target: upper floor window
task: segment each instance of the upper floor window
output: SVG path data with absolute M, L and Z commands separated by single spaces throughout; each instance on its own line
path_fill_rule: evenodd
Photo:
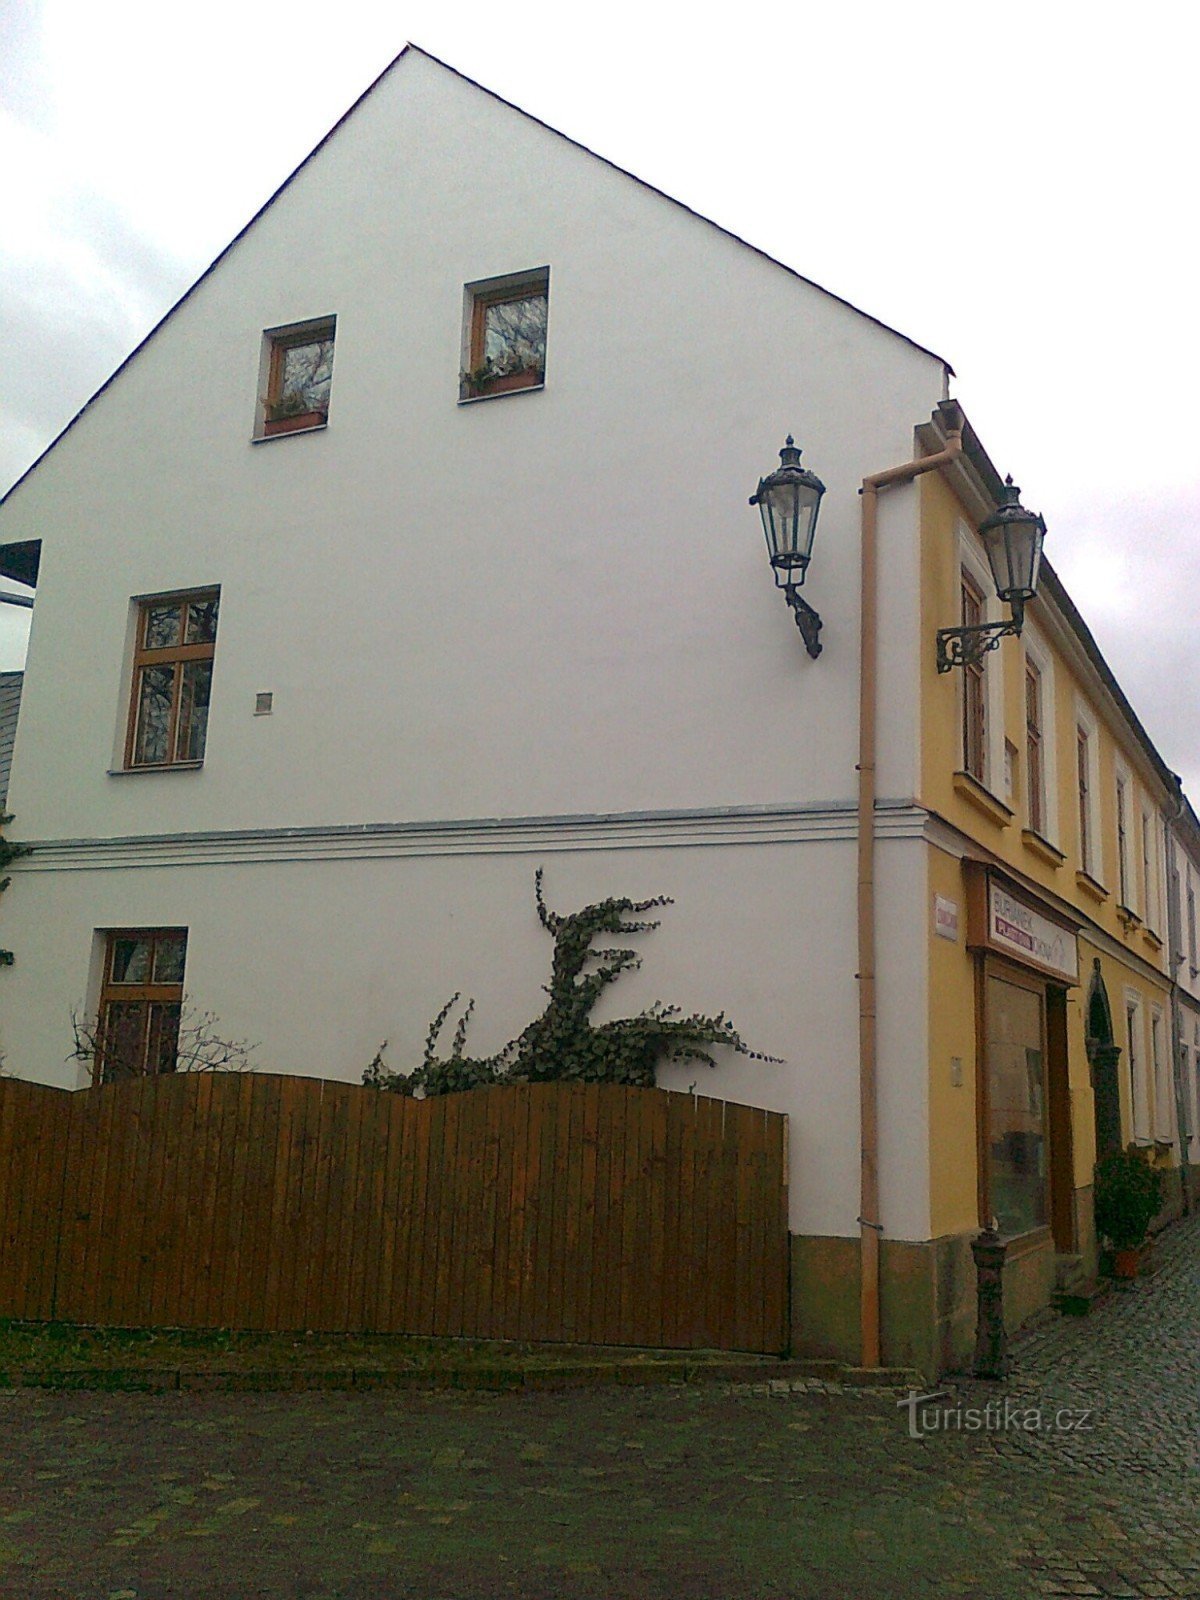
M 1123 777 L 1118 776 L 1116 784 L 1116 806 L 1119 896 L 1120 906 L 1132 909 L 1130 886 L 1128 824 L 1128 785 Z
M 967 663 L 964 669 L 962 745 L 964 770 L 981 784 L 986 782 L 987 729 L 985 668 L 982 661 Z M 962 624 L 967 627 L 978 626 L 986 619 L 982 592 L 968 573 L 964 570 L 961 575 L 961 598 Z
M 128 768 L 161 767 L 202 762 L 205 750 L 219 604 L 217 590 L 140 601 L 137 608 L 131 704 L 125 763 Z
M 98 1024 L 95 1082 L 110 1083 L 133 1077 L 171 1072 L 176 1069 L 187 933 L 179 928 L 109 932 L 106 939 Z
M 1197 927 L 1195 890 L 1190 880 L 1190 870 L 1188 877 L 1186 901 L 1187 930 L 1190 972 L 1194 978 L 1197 974 Z
M 548 268 L 466 285 L 464 344 L 464 364 L 460 385 L 460 399 L 468 399 L 541 386 L 545 381 L 548 316 Z
M 1094 876 L 1095 863 L 1091 811 L 1091 735 L 1087 728 L 1077 726 L 1077 778 L 1080 860 L 1084 871 Z
M 261 436 L 269 436 L 325 426 L 328 416 L 334 350 L 336 318 L 267 331 L 265 338 L 265 392 L 262 397 Z
M 1025 686 L 1026 728 L 1026 777 L 1028 824 L 1033 831 L 1043 835 L 1046 831 L 1045 778 L 1042 677 L 1037 666 L 1027 658 Z
M 1152 930 L 1157 929 L 1159 920 L 1158 911 L 1158 882 L 1155 843 L 1155 833 L 1152 815 L 1143 809 L 1141 820 L 1142 848 L 1142 866 L 1144 893 L 1143 907 L 1146 924 Z

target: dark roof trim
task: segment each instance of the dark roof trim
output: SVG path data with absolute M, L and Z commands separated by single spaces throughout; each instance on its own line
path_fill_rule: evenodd
M 0 498 L 1 507 L 168 321 L 192 295 L 357 110 L 408 53 L 419 54 L 481 92 L 684 211 L 785 272 L 941 364 L 953 376 L 953 369 L 944 358 L 843 298 L 817 284 L 739 236 L 565 134 L 417 46 L 409 43 L 397 54 L 231 240 L 44 449 Z

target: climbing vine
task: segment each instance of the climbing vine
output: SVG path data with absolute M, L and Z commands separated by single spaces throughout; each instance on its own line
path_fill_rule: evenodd
M 538 919 L 554 940 L 551 980 L 547 987 L 548 1003 L 541 1015 L 492 1057 L 476 1058 L 465 1055 L 466 1034 L 475 1001 L 469 1000 L 456 1026 L 449 1057 L 436 1055 L 440 1035 L 461 994 L 454 994 L 429 1025 L 422 1064 L 410 1073 L 391 1072 L 382 1061 L 386 1040 L 363 1075 L 364 1084 L 409 1096 L 418 1091 L 428 1096 L 456 1092 L 491 1083 L 567 1080 L 653 1086 L 659 1060 L 690 1060 L 717 1065 L 707 1046 L 721 1045 L 751 1059 L 775 1063 L 779 1059 L 748 1048 L 724 1013 L 682 1015 L 680 1008 L 657 1002 L 637 1015 L 593 1026 L 589 1017 L 604 990 L 623 973 L 641 966 L 639 953 L 624 947 L 591 948 L 594 938 L 647 932 L 659 928 L 659 921 L 637 920 L 646 912 L 674 903 L 665 895 L 642 901 L 612 897 L 565 916 L 547 909 L 543 894 L 543 871 L 539 868 L 534 879 Z

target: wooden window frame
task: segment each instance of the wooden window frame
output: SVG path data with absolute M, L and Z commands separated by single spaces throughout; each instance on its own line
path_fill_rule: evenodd
M 487 282 L 468 287 L 470 306 L 466 354 L 467 364 L 460 386 L 460 399 L 478 398 L 521 390 L 544 387 L 547 349 L 543 343 L 541 365 L 481 380 L 474 377 L 485 365 L 486 313 L 491 307 L 519 300 L 540 297 L 546 301 L 548 324 L 549 268 L 540 268 L 520 277 L 509 278 L 491 287 Z
M 964 669 L 962 715 L 962 751 L 963 771 L 983 786 L 987 786 L 987 695 L 986 670 L 983 660 L 966 663 Z M 977 626 L 985 620 L 985 604 L 982 591 L 968 572 L 963 568 L 960 573 L 962 622 L 965 627 Z
M 127 771 L 162 771 L 177 767 L 196 767 L 203 764 L 203 749 L 199 757 L 181 757 L 172 753 L 165 762 L 137 762 L 135 756 L 141 699 L 141 673 L 154 666 L 182 665 L 191 661 L 214 661 L 216 641 L 186 645 L 186 610 L 181 624 L 181 635 L 179 644 L 151 648 L 144 643 L 150 612 L 153 608 L 171 605 L 186 607 L 194 601 L 219 600 L 220 588 L 198 590 L 138 599 L 131 681 L 130 704 L 126 735 L 124 766 Z M 179 671 L 175 674 L 167 742 L 168 752 L 175 752 L 178 738 L 183 672 Z
M 1094 876 L 1094 842 L 1092 836 L 1091 801 L 1091 732 L 1080 724 L 1076 725 L 1076 756 L 1080 858 L 1083 871 Z
M 1119 905 L 1133 911 L 1130 895 L 1128 848 L 1128 784 L 1126 779 L 1119 775 L 1116 782 L 1116 809 Z
M 1034 662 L 1027 658 L 1025 665 L 1026 715 L 1026 790 L 1029 827 L 1041 836 L 1046 834 L 1045 776 L 1043 710 L 1043 679 L 1041 671 Z
M 272 410 L 280 402 L 285 355 L 287 351 L 296 347 L 328 341 L 336 346 L 336 317 L 328 317 L 301 326 L 266 332 L 269 347 L 266 392 L 263 398 L 263 418 L 260 436 L 267 437 L 325 427 L 328 422 L 328 406 L 287 416 L 272 417 Z
M 142 1005 L 148 1012 L 151 1005 L 173 1005 L 182 1007 L 184 990 L 183 979 L 176 983 L 158 983 L 153 981 L 157 946 L 166 939 L 183 940 L 183 956 L 186 964 L 188 931 L 185 927 L 112 929 L 106 932 L 101 985 L 97 1017 L 97 1047 L 92 1070 L 93 1087 L 105 1082 L 105 1059 L 104 1042 L 109 1030 L 109 1008 L 115 1004 Z M 115 982 L 111 976 L 117 943 L 126 940 L 145 940 L 151 944 L 147 981 L 135 983 Z M 132 1076 L 147 1076 L 146 1052 L 149 1042 L 148 1015 L 143 1031 L 142 1071 Z

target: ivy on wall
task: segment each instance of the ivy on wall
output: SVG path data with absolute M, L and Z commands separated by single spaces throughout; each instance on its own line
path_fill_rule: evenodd
M 449 1057 L 435 1055 L 440 1033 L 461 995 L 454 994 L 430 1024 L 422 1064 L 407 1075 L 386 1069 L 382 1046 L 362 1077 L 366 1085 L 406 1095 L 439 1095 L 495 1083 L 567 1080 L 653 1086 L 659 1060 L 690 1060 L 717 1065 L 706 1046 L 723 1045 L 751 1059 L 776 1063 L 780 1059 L 750 1050 L 723 1013 L 682 1015 L 679 1008 L 657 1002 L 637 1015 L 593 1026 L 589 1016 L 604 991 L 624 972 L 640 967 L 642 958 L 631 948 L 591 948 L 596 937 L 649 932 L 661 926 L 658 921 L 630 920 L 674 902 L 664 895 L 638 902 L 623 898 L 607 899 L 565 916 L 548 910 L 543 897 L 543 870 L 535 875 L 535 898 L 540 923 L 555 940 L 548 1003 L 542 1014 L 492 1057 L 476 1058 L 465 1055 L 466 1032 L 475 1002 L 470 999 L 456 1026 Z

